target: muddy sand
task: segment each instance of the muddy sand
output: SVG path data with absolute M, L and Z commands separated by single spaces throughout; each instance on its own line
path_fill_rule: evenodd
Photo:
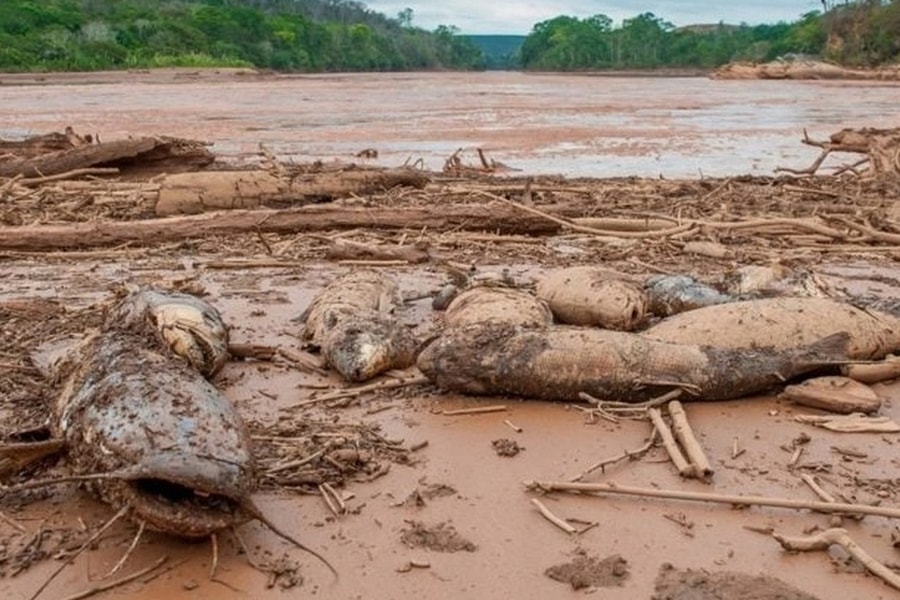
M 495 234 L 467 225 L 442 231 L 402 226 L 289 233 L 250 232 L 64 250 L 0 249 L 0 380 L 3 397 L 0 414 L 3 434 L 43 424 L 48 386 L 28 358 L 35 345 L 98 325 L 100 306 L 124 283 L 154 283 L 205 294 L 232 327 L 231 342 L 281 349 L 257 359 L 231 360 L 214 380 L 249 422 L 263 477 L 257 503 L 274 522 L 326 557 L 340 573 L 336 580 L 322 564 L 254 523 L 197 544 L 146 532 L 116 576 L 101 579 L 126 553 L 137 528 L 118 522 L 87 551 L 75 556 L 39 597 L 64 598 L 162 563 L 159 567 L 97 597 L 242 598 L 320 597 L 353 599 L 451 596 L 539 598 L 594 593 L 608 599 L 783 598 L 894 598 L 898 594 L 839 550 L 794 554 L 784 552 L 768 531 L 795 536 L 835 525 L 838 518 L 814 512 L 630 497 L 542 494 L 526 490 L 524 480 L 571 480 L 601 461 L 644 445 L 650 426 L 640 419 L 610 422 L 571 405 L 504 397 L 472 398 L 442 392 L 427 384 L 397 385 L 397 373 L 380 378 L 394 387 L 360 392 L 312 364 L 300 347 L 298 318 L 316 293 L 338 275 L 359 267 L 326 258 L 335 239 L 396 245 L 427 242 L 429 261 L 379 267 L 397 276 L 406 304 L 400 318 L 414 328 L 434 318 L 431 297 L 449 280 L 445 265 L 504 276 L 526 284 L 548 267 L 598 263 L 639 276 L 672 272 L 711 278 L 742 265 L 780 261 L 794 270 L 809 269 L 837 292 L 890 299 L 900 295 L 900 255 L 891 236 L 858 238 L 856 230 L 840 228 L 842 240 L 797 227 L 797 221 L 826 213 L 887 234 L 896 222 L 896 183 L 847 177 L 792 180 L 767 177 L 689 180 L 536 178 L 531 185 L 533 207 L 562 217 L 686 218 L 709 223 L 725 220 L 769 220 L 757 229 L 692 228 L 688 236 L 604 236 L 566 226 L 549 235 Z M 799 476 L 812 475 L 826 491 L 847 502 L 898 505 L 897 434 L 838 434 L 798 423 L 793 416 L 817 412 L 765 394 L 737 401 L 686 404 L 691 423 L 716 472 L 708 483 L 680 479 L 662 448 L 583 476 L 584 481 L 657 488 L 816 500 Z M 113 512 L 73 484 L 4 497 L 0 509 L 0 597 L 29 599 L 63 563 Z M 112 194 L 108 185 L 97 193 L 53 188 L 0 204 L 3 227 L 137 221 L 150 218 L 145 196 Z M 487 194 L 522 200 L 526 178 L 435 174 L 423 190 L 402 190 L 337 201 L 338 206 L 378 209 L 480 203 L 498 212 L 510 208 Z M 895 522 L 871 515 L 863 520 L 838 519 L 858 543 L 886 564 L 896 564 Z M 875 384 L 884 414 L 900 421 L 900 383 Z M 579 531 L 570 536 L 543 518 L 531 499 L 537 498 Z M 66 460 L 43 465 L 37 475 L 47 477 L 65 474 Z M 444 412 L 503 404 L 501 412 L 463 415 Z M 325 482 L 345 506 L 322 496 Z M 687 246 L 690 241 L 716 242 L 716 246 Z

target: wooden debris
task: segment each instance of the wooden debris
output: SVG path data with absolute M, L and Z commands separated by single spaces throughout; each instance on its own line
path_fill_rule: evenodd
M 88 143 L 41 155 L 17 158 L 0 162 L 0 177 L 12 177 L 19 175 L 29 178 L 46 177 L 79 169 L 95 167 L 114 167 L 123 172 L 154 173 L 193 170 L 210 164 L 215 158 L 203 143 L 178 138 L 160 137 L 142 137 L 138 138 L 96 143 Z
M 328 170 L 279 176 L 269 171 L 218 171 L 183 173 L 168 176 L 162 180 L 156 210 L 158 216 L 192 214 L 220 210 L 249 209 L 262 207 L 281 208 L 329 201 L 339 198 L 376 193 L 398 186 L 405 186 L 421 189 L 428 183 L 429 177 L 421 171 L 410 169 L 377 169 L 350 168 L 343 170 Z
M 533 505 L 537 507 L 541 515 L 547 520 L 560 529 L 571 535 L 577 533 L 578 530 L 564 520 L 552 513 L 546 505 L 536 498 L 532 498 L 531 501 Z
M 881 361 L 873 364 L 861 364 L 849 365 L 842 367 L 842 373 L 851 379 L 864 383 L 870 384 L 895 379 L 900 377 L 900 356 L 891 354 Z
M 337 238 L 331 241 L 325 255 L 327 259 L 343 261 L 402 261 L 408 264 L 416 264 L 426 262 L 430 259 L 429 246 L 427 242 L 422 242 L 411 245 L 405 245 L 367 244 L 341 238 Z
M 877 413 L 881 406 L 881 401 L 877 394 L 868 386 L 846 377 L 831 376 L 808 379 L 797 385 L 787 386 L 780 396 L 800 405 L 821 409 L 840 414 L 861 413 Z
M 702 479 L 707 479 L 712 476 L 714 472 L 688 421 L 687 416 L 681 402 L 673 400 L 667 405 L 672 419 L 674 433 L 684 449 L 696 477 Z
M 900 590 L 900 575 L 873 557 L 851 538 L 845 529 L 837 528 L 832 528 L 807 537 L 792 537 L 776 533 L 772 534 L 785 550 L 796 552 L 819 551 L 826 551 L 833 545 L 838 545 L 844 548 L 848 554 L 865 566 L 869 571 L 896 589 Z
M 510 233 L 546 234 L 558 231 L 558 226 L 543 219 L 525 216 L 516 211 L 497 206 L 469 205 L 407 207 L 403 208 L 383 207 L 376 211 L 366 208 L 353 208 L 327 204 L 280 210 L 240 210 L 217 213 L 135 221 L 103 221 L 57 225 L 16 226 L 0 228 L 0 249 L 43 251 L 110 246 L 127 243 L 152 244 L 192 238 L 220 235 L 227 236 L 245 232 L 292 233 L 327 230 L 366 229 L 393 230 L 408 229 L 496 231 Z
M 633 451 L 625 450 L 620 454 L 600 461 L 592 465 L 579 474 L 571 478 L 570 481 L 581 481 L 590 474 L 598 470 L 605 472 L 606 467 L 626 460 L 638 460 L 648 452 L 654 446 L 660 431 L 654 426 L 645 444 Z
M 708 502 L 738 506 L 756 506 L 812 510 L 827 513 L 846 513 L 879 516 L 890 518 L 900 518 L 900 508 L 864 505 L 860 504 L 820 502 L 757 496 L 746 496 L 658 489 L 619 485 L 611 483 L 549 482 L 539 481 L 524 481 L 526 489 L 547 492 L 561 491 L 590 494 L 602 494 L 625 495 L 653 498 Z
M 865 156 L 854 163 L 837 168 L 835 174 L 851 171 L 859 175 L 858 167 L 866 166 L 864 174 L 868 176 L 877 176 L 891 173 L 896 174 L 900 173 L 900 128 L 886 129 L 876 129 L 872 128 L 856 129 L 845 128 L 831 135 L 828 141 L 817 141 L 810 138 L 805 129 L 802 143 L 820 148 L 821 152 L 809 167 L 802 169 L 782 167 L 776 168 L 776 172 L 784 172 L 799 175 L 814 175 L 829 155 L 834 152 L 860 154 Z
M 826 416 L 814 415 L 797 415 L 794 419 L 798 422 L 810 424 L 832 431 L 844 433 L 900 433 L 900 426 L 888 417 L 868 417 L 858 413 L 844 415 L 830 415 Z
M 670 428 L 663 418 L 660 409 L 652 407 L 647 409 L 647 413 L 653 425 L 658 432 L 665 448 L 678 472 L 683 477 L 692 477 L 695 473 L 694 468 L 684 456 L 677 444 Z
M 497 412 L 503 412 L 508 409 L 506 405 L 494 405 L 490 406 L 478 407 L 464 409 L 448 410 L 444 410 L 441 414 L 445 416 L 472 415 L 475 414 L 481 414 Z

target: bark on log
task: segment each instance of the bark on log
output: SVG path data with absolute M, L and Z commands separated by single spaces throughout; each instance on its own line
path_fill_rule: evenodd
M 305 174 L 288 177 L 279 177 L 267 171 L 222 171 L 182 173 L 167 177 L 162 183 L 156 208 L 157 216 L 169 216 L 181 214 L 197 214 L 208 211 L 259 208 L 283 208 L 355 195 L 364 195 L 379 192 L 398 186 L 422 188 L 430 181 L 426 174 L 412 169 L 359 169 Z
M 0 177 L 13 177 L 20 175 L 27 177 L 42 177 L 84 168 L 98 166 L 119 167 L 123 170 L 130 169 L 142 172 L 178 169 L 185 170 L 208 164 L 215 158 L 201 143 L 173 138 L 155 138 L 145 137 L 92 144 L 86 144 L 55 152 L 34 157 L 15 158 L 0 163 Z
M 410 229 L 489 231 L 518 234 L 545 235 L 558 233 L 560 226 L 543 218 L 522 213 L 504 205 L 467 205 L 402 208 L 383 207 L 378 209 L 341 207 L 325 204 L 285 210 L 229 211 L 199 215 L 134 221 L 104 221 L 59 225 L 25 226 L 0 228 L 0 250 L 48 251 L 75 248 L 88 248 L 130 243 L 150 245 L 195 237 L 237 234 L 247 232 L 291 233 L 362 228 L 387 230 Z

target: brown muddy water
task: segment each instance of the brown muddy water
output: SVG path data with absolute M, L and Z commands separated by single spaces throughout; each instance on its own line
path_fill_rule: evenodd
M 682 177 L 770 174 L 778 166 L 806 167 L 818 152 L 799 143 L 804 128 L 818 140 L 843 127 L 900 126 L 899 84 L 872 82 L 762 81 L 716 81 L 704 78 L 650 78 L 496 72 L 474 73 L 353 74 L 282 76 L 224 72 L 219 78 L 202 73 L 175 72 L 168 76 L 136 72 L 42 76 L 0 75 L 0 137 L 15 138 L 72 126 L 79 132 L 98 132 L 106 139 L 143 134 L 162 134 L 207 140 L 226 158 L 252 160 L 261 142 L 279 155 L 299 161 L 334 158 L 347 159 L 366 147 L 379 150 L 378 164 L 392 166 L 421 158 L 429 169 L 440 169 L 445 159 L 459 148 L 468 149 L 467 160 L 474 161 L 473 148 L 484 148 L 490 157 L 522 172 L 600 177 L 632 175 Z

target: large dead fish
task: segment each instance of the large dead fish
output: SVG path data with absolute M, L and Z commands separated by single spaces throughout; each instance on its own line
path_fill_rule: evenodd
M 440 387 L 464 393 L 480 395 L 505 393 L 550 400 L 577 400 L 579 392 L 586 392 L 597 398 L 637 403 L 675 389 L 684 390 L 686 399 L 719 400 L 741 397 L 766 390 L 791 378 L 844 359 L 848 335 L 841 333 L 797 349 L 788 351 L 762 347 L 755 351 L 738 351 L 658 341 L 638 334 L 577 327 L 554 326 L 541 330 L 525 330 L 511 326 L 481 324 L 447 331 L 422 351 L 417 362 L 419 369 Z
M 544 302 L 528 292 L 517 288 L 482 286 L 478 286 L 463 292 L 454 298 L 447 308 L 444 317 L 444 322 L 447 326 L 454 327 L 477 323 L 502 323 L 540 329 L 553 323 L 553 316 Z
M 250 497 L 257 485 L 249 435 L 234 405 L 203 376 L 218 369 L 220 341 L 227 338 L 221 317 L 212 306 L 194 297 L 146 288 L 131 294 L 110 311 L 103 331 L 92 333 L 52 366 L 58 387 L 50 429 L 51 442 L 67 452 L 75 480 L 82 479 L 101 500 L 148 529 L 186 538 L 202 538 L 256 518 L 276 533 L 324 561 L 319 555 L 282 532 L 263 516 Z M 54 483 L 48 482 L 25 482 L 24 486 Z
M 88 485 L 102 500 L 117 508 L 127 507 L 130 518 L 154 530 L 190 538 L 201 538 L 252 519 L 258 512 L 248 500 L 256 485 L 248 434 L 233 404 L 188 363 L 158 350 L 142 336 L 126 331 L 109 331 L 92 336 L 79 347 L 76 355 L 62 366 L 62 387 L 55 406 L 54 438 L 63 440 L 76 475 L 103 475 Z
M 304 336 L 317 346 L 328 364 L 349 381 L 364 381 L 388 370 L 408 367 L 414 363 L 418 344 L 411 332 L 395 318 L 393 313 L 402 305 L 396 282 L 380 273 L 369 271 L 354 271 L 335 280 L 316 296 L 301 318 L 305 321 Z
M 900 319 L 874 310 L 861 309 L 849 304 L 821 298 L 789 298 L 785 297 L 743 301 L 700 308 L 669 317 L 644 331 L 643 335 L 659 340 L 677 343 L 704 345 L 724 349 L 744 349 L 749 350 L 766 347 L 781 350 L 804 347 L 820 339 L 839 332 L 849 333 L 847 357 L 859 360 L 879 359 L 900 349 Z

